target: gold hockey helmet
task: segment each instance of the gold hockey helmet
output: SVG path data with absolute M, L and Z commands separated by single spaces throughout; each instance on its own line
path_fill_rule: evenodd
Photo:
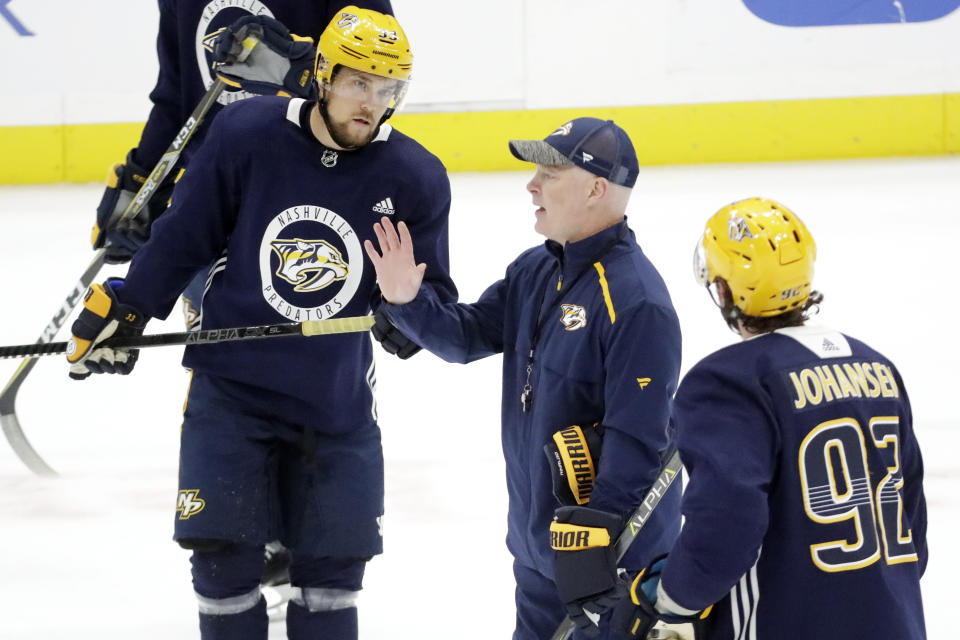
M 360 71 L 397 81 L 395 90 L 387 100 L 388 114 L 397 108 L 405 95 L 411 72 L 413 59 L 408 39 L 396 19 L 392 16 L 350 5 L 337 12 L 321 35 L 318 43 L 315 66 L 315 75 L 322 87 L 330 90 L 337 65 L 341 65 Z
M 744 315 L 759 317 L 776 316 L 802 307 L 810 297 L 816 251 L 815 241 L 803 222 L 790 209 L 773 200 L 755 197 L 735 202 L 722 208 L 709 219 L 694 254 L 694 274 L 700 284 L 709 287 L 716 303 L 723 305 L 715 284 L 718 279 L 724 280 L 731 292 L 733 305 Z

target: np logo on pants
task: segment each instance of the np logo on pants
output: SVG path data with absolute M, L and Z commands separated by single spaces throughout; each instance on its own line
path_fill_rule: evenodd
M 178 492 L 176 511 L 179 513 L 179 519 L 185 520 L 202 511 L 205 506 L 205 501 L 199 497 L 199 490 L 182 490 Z

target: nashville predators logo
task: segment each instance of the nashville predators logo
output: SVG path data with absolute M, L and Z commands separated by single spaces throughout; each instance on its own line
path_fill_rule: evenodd
M 269 243 L 281 260 L 275 274 L 295 286 L 294 290 L 300 292 L 311 292 L 320 290 L 334 282 L 345 279 L 349 272 L 349 267 L 338 250 L 324 240 L 303 240 L 298 238 L 291 240 L 275 240 Z
M 227 29 L 223 27 L 201 37 L 201 44 L 203 48 L 210 52 L 213 52 L 216 39 Z
M 202 6 L 196 32 L 195 40 L 191 43 L 196 56 L 199 73 L 205 88 L 210 88 L 215 82 L 211 69 L 213 42 L 223 31 L 241 15 L 249 14 L 259 16 L 275 17 L 271 10 L 259 0 L 246 0 L 239 2 L 232 0 L 209 0 L 209 2 L 197 4 Z M 245 90 L 231 88 L 218 96 L 217 102 L 224 105 L 248 98 L 255 95 Z
M 745 238 L 753 239 L 755 236 L 751 231 L 746 221 L 742 217 L 734 216 L 728 222 L 728 235 L 730 239 L 736 242 L 740 242 Z
M 582 328 L 587 325 L 586 311 L 584 307 L 572 304 L 561 304 L 562 314 L 561 321 L 566 331 L 574 331 Z
M 572 129 L 572 122 L 567 122 L 555 130 L 550 136 L 557 135 L 562 135 L 564 136 L 569 135 Z
M 199 491 L 195 489 L 190 490 L 182 490 L 178 492 L 176 511 L 179 513 L 179 520 L 185 520 L 202 511 L 205 506 L 205 501 L 199 497 Z
M 345 12 L 341 12 L 340 17 L 336 25 L 338 29 L 346 29 L 355 25 L 359 23 L 360 19 L 356 14 Z
M 280 315 L 294 322 L 328 319 L 341 312 L 356 299 L 366 300 L 368 293 L 358 291 L 364 279 L 364 254 L 360 238 L 349 222 L 334 211 L 316 205 L 302 204 L 289 207 L 273 215 L 265 227 L 258 251 L 261 293 L 265 302 Z

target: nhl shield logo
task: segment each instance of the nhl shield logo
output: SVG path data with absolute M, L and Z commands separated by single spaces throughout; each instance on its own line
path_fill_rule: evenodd
M 335 150 L 325 149 L 321 157 L 321 162 L 324 166 L 329 168 L 335 166 L 338 160 L 338 154 Z
M 569 304 L 561 304 L 562 316 L 561 321 L 566 331 L 574 331 L 582 328 L 587 325 L 587 321 L 585 308 L 579 305 Z

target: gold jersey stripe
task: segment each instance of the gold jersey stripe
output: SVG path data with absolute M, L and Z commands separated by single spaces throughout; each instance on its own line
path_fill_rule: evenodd
M 605 277 L 605 272 L 604 268 L 600 262 L 594 263 L 594 264 L 594 265 L 599 275 L 599 281 L 611 323 L 614 324 L 616 320 L 616 314 L 609 291 L 608 283 Z

